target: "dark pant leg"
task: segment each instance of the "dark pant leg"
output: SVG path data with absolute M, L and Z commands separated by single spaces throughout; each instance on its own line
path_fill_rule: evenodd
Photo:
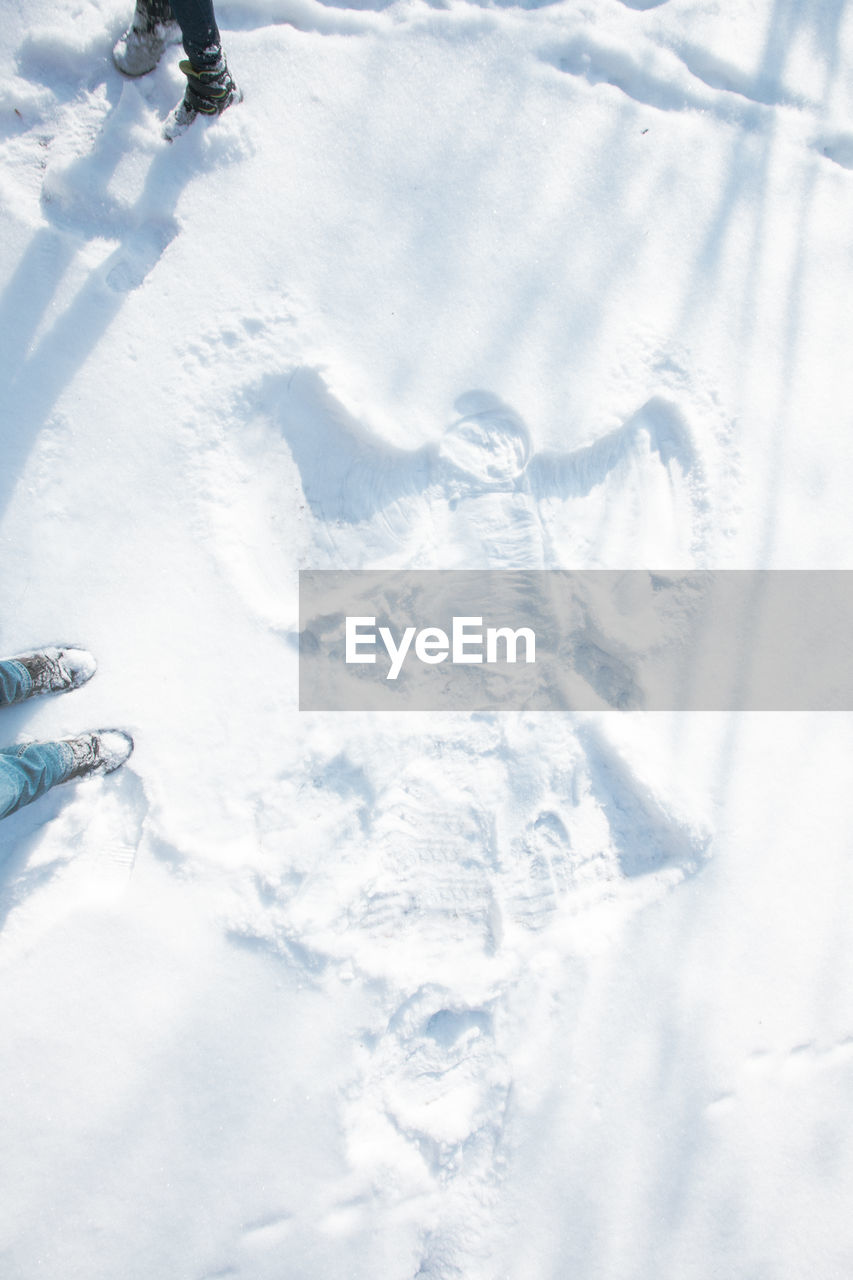
M 73 754 L 68 744 L 55 742 L 35 744 L 22 748 L 0 751 L 0 819 L 13 813 L 18 809 L 38 798 L 55 785 L 66 780 L 73 766 Z
M 142 7 L 147 17 L 152 20 L 164 24 L 164 25 L 172 21 L 174 17 L 170 0 L 142 0 Z
M 171 0 L 171 7 L 182 33 L 183 45 L 190 62 L 198 71 L 215 66 L 221 55 L 221 41 L 214 13 L 212 0 Z

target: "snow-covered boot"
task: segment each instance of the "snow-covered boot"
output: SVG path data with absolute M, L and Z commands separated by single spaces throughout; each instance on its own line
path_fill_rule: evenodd
M 93 655 L 84 649 L 72 647 L 46 649 L 15 656 L 13 660 L 26 669 L 33 684 L 27 697 L 48 693 L 63 692 L 77 688 L 90 679 L 97 669 Z
M 187 85 L 183 99 L 166 120 L 163 131 L 164 136 L 171 141 L 185 131 L 199 115 L 210 117 L 218 116 L 230 105 L 241 102 L 243 96 L 230 74 L 224 57 L 222 54 L 213 66 L 197 70 L 188 60 L 182 60 L 178 65 L 187 78 Z
M 167 45 L 179 42 L 181 38 L 181 30 L 174 17 L 168 0 L 137 0 L 131 24 L 115 45 L 113 51 L 113 61 L 120 72 L 131 77 L 142 76 L 156 67 Z
M 73 767 L 68 775 L 68 779 L 80 777 L 95 773 L 110 773 L 119 768 L 129 757 L 133 750 L 134 744 L 131 736 L 122 730 L 109 729 L 89 732 L 62 741 L 71 748 L 74 758 Z

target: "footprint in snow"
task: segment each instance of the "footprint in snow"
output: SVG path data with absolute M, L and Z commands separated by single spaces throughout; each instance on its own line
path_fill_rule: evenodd
M 28 948 L 57 921 L 76 908 L 105 906 L 119 899 L 129 885 L 149 808 L 142 781 L 129 765 L 112 777 L 87 780 L 57 788 L 35 806 L 24 809 L 4 821 L 0 841 L 0 959 Z
M 138 287 L 155 267 L 180 229 L 174 211 L 181 192 L 191 174 L 178 168 L 160 147 L 153 151 L 139 142 L 147 128 L 146 103 L 134 86 L 127 86 L 114 103 L 92 94 L 84 105 L 74 108 L 88 114 L 87 128 L 62 129 L 47 147 L 41 193 L 41 209 L 46 220 L 57 234 L 79 244 L 99 242 L 114 246 L 96 269 L 97 278 L 113 293 L 124 294 Z

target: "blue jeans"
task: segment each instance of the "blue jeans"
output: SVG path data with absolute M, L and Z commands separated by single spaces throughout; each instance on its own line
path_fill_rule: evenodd
M 14 660 L 0 660 L 0 707 L 10 705 L 23 700 L 29 695 L 32 687 L 32 681 L 29 673 L 24 666 Z
M 55 785 L 67 779 L 73 767 L 73 753 L 67 743 L 53 742 L 0 750 L 0 820 L 38 798 Z M 18 663 L 10 660 L 0 660 L 0 707 L 22 701 L 31 692 L 32 682 L 27 670 Z

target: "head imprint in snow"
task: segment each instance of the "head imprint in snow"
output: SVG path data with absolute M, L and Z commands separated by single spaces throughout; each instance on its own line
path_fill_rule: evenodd
M 495 396 L 485 392 L 469 392 L 456 401 L 455 409 L 463 415 L 447 428 L 440 445 L 440 456 L 459 471 L 486 483 L 503 483 L 514 480 L 525 470 L 530 456 L 530 437 L 526 426 L 518 414 Z

